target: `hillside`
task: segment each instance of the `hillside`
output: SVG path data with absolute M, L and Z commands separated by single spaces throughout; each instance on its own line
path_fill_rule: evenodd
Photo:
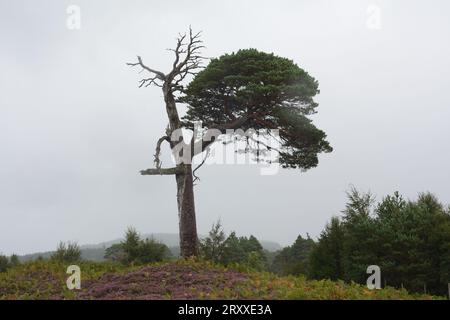
M 390 288 L 372 291 L 360 285 L 325 280 L 319 281 L 313 281 L 307 280 L 303 277 L 278 277 L 273 274 L 249 271 L 241 268 L 226 268 L 212 265 L 208 263 L 189 261 L 181 261 L 130 267 L 124 267 L 108 263 L 81 262 L 80 266 L 82 274 L 81 291 L 71 291 L 66 288 L 66 265 L 48 261 L 36 261 L 23 264 L 0 274 L 0 299 L 188 299 L 428 299 L 438 299 L 438 297 L 423 295 L 412 295 L 404 290 L 398 290 Z

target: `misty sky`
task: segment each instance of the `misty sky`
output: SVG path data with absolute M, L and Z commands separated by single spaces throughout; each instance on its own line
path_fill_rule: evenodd
M 195 30 L 203 30 L 204 56 L 213 57 L 240 49 L 252 47 L 292 59 L 320 82 L 318 114 L 313 117 L 316 125 L 327 133 L 335 152 L 320 156 L 320 166 L 305 173 L 288 169 L 272 176 L 261 176 L 256 165 L 205 165 L 200 171 L 201 183 L 195 187 L 198 228 L 203 235 L 219 217 L 226 230 L 286 244 L 292 243 L 299 234 L 317 237 L 330 217 L 339 214 L 345 203 L 345 192 L 351 184 L 363 190 L 371 190 L 379 199 L 397 190 L 412 200 L 420 191 L 432 191 L 445 203 L 450 203 L 448 188 L 450 177 L 450 43 L 450 3 L 446 1 L 336 1 L 243 1 L 79 1 L 24 1 L 0 0 L 0 252 L 20 254 L 54 249 L 59 241 L 77 241 L 81 244 L 100 242 L 120 237 L 127 226 L 134 226 L 141 232 L 178 232 L 175 177 L 141 177 L 137 171 L 152 167 L 155 143 L 164 131 L 167 121 L 160 88 L 138 89 L 139 72 L 124 65 L 140 54 L 147 65 L 168 72 L 173 58 L 166 49 L 174 46 L 176 35 L 191 26 Z M 72 4 L 81 7 L 81 30 L 68 30 L 66 8 Z M 379 30 L 369 23 L 374 11 L 370 4 L 380 9 Z

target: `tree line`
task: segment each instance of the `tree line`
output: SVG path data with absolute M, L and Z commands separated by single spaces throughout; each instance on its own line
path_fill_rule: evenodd
M 384 198 L 376 204 L 374 197 L 369 193 L 362 193 L 353 188 L 348 194 L 348 201 L 341 217 L 334 217 L 325 228 L 311 250 L 309 262 L 309 276 L 316 279 L 328 278 L 365 283 L 367 277 L 366 268 L 370 265 L 377 265 L 381 268 L 382 284 L 399 288 L 405 288 L 412 292 L 424 292 L 436 294 L 447 294 L 447 287 L 450 282 L 450 208 L 442 205 L 436 197 L 430 193 L 421 193 L 415 201 L 406 200 L 397 192 Z
M 432 193 L 421 193 L 415 201 L 406 200 L 397 192 L 383 198 L 378 204 L 370 193 L 363 193 L 353 188 L 347 194 L 347 203 L 340 217 L 334 216 L 315 242 L 309 235 L 303 238 L 300 234 L 294 243 L 274 253 L 263 250 L 256 237 L 237 237 L 233 231 L 227 238 L 219 222 L 213 225 L 208 237 L 201 242 L 200 251 L 203 258 L 225 265 L 241 264 L 260 270 L 265 270 L 281 275 L 304 275 L 312 279 L 328 279 L 359 283 L 365 285 L 368 277 L 367 266 L 376 265 L 381 269 L 382 286 L 404 288 L 411 292 L 446 295 L 450 281 L 450 209 L 441 204 Z
M 220 221 L 213 225 L 207 237 L 199 240 L 198 246 L 201 259 L 227 266 L 239 266 L 261 271 L 267 271 L 280 275 L 303 275 L 313 279 L 328 279 L 365 284 L 368 277 L 367 266 L 376 265 L 381 269 L 382 286 L 404 288 L 411 292 L 445 295 L 450 278 L 450 207 L 442 205 L 432 193 L 421 193 L 415 201 L 407 200 L 397 192 L 387 196 L 377 203 L 371 193 L 363 193 L 353 188 L 347 194 L 347 203 L 340 216 L 334 216 L 321 233 L 317 240 L 299 235 L 293 244 L 275 252 L 270 252 L 264 249 L 256 237 L 237 236 L 235 232 L 226 235 Z M 128 228 L 122 242 L 107 248 L 105 252 L 105 260 L 126 265 L 136 265 L 178 259 L 165 244 L 153 239 L 143 239 L 134 228 Z M 60 243 L 50 259 L 56 262 L 71 263 L 81 261 L 81 251 L 76 243 Z M 21 263 L 15 254 L 8 257 L 0 255 L 0 273 Z

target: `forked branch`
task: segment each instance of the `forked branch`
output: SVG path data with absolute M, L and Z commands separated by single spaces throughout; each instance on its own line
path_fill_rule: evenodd
M 195 35 L 190 27 L 189 30 L 189 35 L 180 35 L 177 41 L 176 49 L 169 49 L 175 53 L 175 58 L 173 63 L 172 70 L 167 76 L 171 84 L 173 91 L 180 90 L 182 81 L 189 75 L 195 75 L 197 74 L 196 70 L 202 68 L 202 60 L 206 59 L 200 55 L 200 50 L 204 48 L 202 41 L 200 38 L 202 32 L 195 33 Z
M 173 130 L 181 128 L 181 124 L 176 106 L 175 92 L 184 90 L 182 83 L 188 75 L 195 75 L 197 70 L 202 67 L 202 60 L 204 59 L 200 54 L 200 50 L 204 47 L 200 38 L 202 32 L 194 33 L 190 27 L 188 34 L 178 36 L 176 45 L 174 49 L 168 49 L 175 53 L 175 58 L 172 64 L 172 70 L 167 74 L 146 65 L 140 56 L 137 56 L 137 62 L 126 64 L 132 67 L 141 67 L 143 71 L 150 73 L 150 76 L 139 81 L 139 87 L 146 87 L 153 85 L 161 87 L 164 95 L 164 99 L 169 120 L 169 125 L 165 136 L 161 137 L 157 142 L 154 157 L 155 168 L 140 171 L 142 175 L 165 175 L 183 173 L 179 167 L 169 168 L 161 168 L 161 163 L 160 156 L 162 143 L 167 140 L 173 148 L 173 143 L 169 138 Z
M 149 67 L 144 64 L 141 57 L 139 56 L 137 56 L 138 62 L 134 63 L 128 63 L 126 64 L 132 67 L 137 66 L 143 67 L 141 68 L 151 73 L 155 74 L 158 79 L 163 81 L 167 78 L 166 77 L 163 72 L 153 69 Z

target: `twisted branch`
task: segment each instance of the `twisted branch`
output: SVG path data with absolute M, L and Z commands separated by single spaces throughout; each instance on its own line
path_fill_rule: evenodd
M 161 144 L 165 141 L 169 142 L 170 144 L 170 139 L 168 136 L 164 136 L 158 139 L 155 151 L 154 158 L 154 162 L 157 169 L 160 169 L 161 167 L 160 155 L 161 151 Z

